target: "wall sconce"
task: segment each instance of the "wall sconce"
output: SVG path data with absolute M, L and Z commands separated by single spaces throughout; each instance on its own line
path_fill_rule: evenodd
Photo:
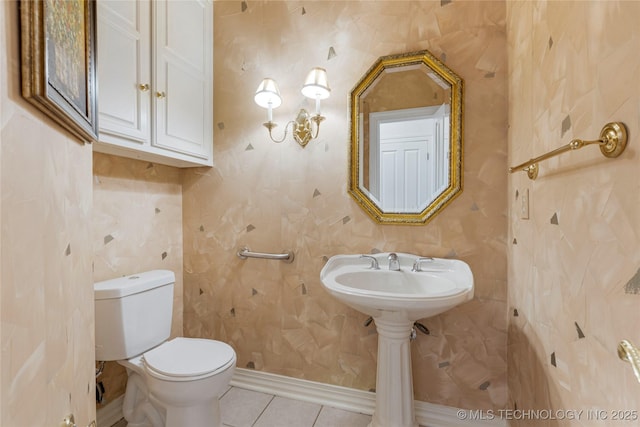
M 268 110 L 268 121 L 263 124 L 268 130 L 271 141 L 278 143 L 283 142 L 287 135 L 287 129 L 290 124 L 292 125 L 294 140 L 304 148 L 310 140 L 318 137 L 320 124 L 325 118 L 320 113 L 320 100 L 327 99 L 330 95 L 330 89 L 328 85 L 326 70 L 322 68 L 313 68 L 308 75 L 301 90 L 302 94 L 307 97 L 315 100 L 315 115 L 311 116 L 304 108 L 300 110 L 296 119 L 289 122 L 285 125 L 284 136 L 279 140 L 274 139 L 272 135 L 272 130 L 278 125 L 273 122 L 272 110 L 280 106 L 282 101 L 278 87 L 275 81 L 270 78 L 265 78 L 259 85 L 254 97 L 255 102 L 260 106 Z M 312 130 L 312 120 L 316 125 L 316 130 L 314 136 Z

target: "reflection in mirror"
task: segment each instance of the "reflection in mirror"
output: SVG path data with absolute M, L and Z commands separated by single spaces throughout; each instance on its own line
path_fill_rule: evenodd
M 356 86 L 351 94 L 351 165 L 349 191 L 356 201 L 378 222 L 421 224 L 427 221 L 453 199 L 462 189 L 462 80 L 427 51 L 410 54 L 381 57 Z

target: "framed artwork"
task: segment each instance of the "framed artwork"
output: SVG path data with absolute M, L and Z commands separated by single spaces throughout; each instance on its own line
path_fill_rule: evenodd
M 97 139 L 97 88 L 96 81 L 95 4 L 95 0 L 20 0 L 21 35 L 21 64 L 22 94 L 24 98 L 82 141 L 89 142 Z

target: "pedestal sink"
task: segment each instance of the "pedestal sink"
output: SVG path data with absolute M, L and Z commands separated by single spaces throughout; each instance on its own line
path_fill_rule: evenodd
M 337 255 L 330 258 L 320 273 L 320 278 L 327 291 L 340 301 L 363 313 L 373 317 L 378 333 L 378 350 L 375 411 L 369 427 L 417 427 L 414 410 L 410 347 L 410 335 L 414 322 L 420 319 L 437 315 L 473 298 L 474 281 L 469 265 L 459 260 L 434 258 L 422 258 L 416 255 L 380 253 L 373 255 Z M 389 271 L 389 259 L 396 255 L 401 270 Z

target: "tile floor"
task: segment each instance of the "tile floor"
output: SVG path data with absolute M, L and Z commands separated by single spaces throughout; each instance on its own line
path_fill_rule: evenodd
M 367 427 L 371 420 L 371 416 L 301 401 L 276 396 L 235 387 L 230 387 L 220 400 L 222 424 L 226 427 Z M 112 427 L 126 427 L 126 422 L 121 421 Z
M 316 404 L 304 402 L 243 389 L 232 386 L 220 399 L 222 422 L 224 426 L 233 427 L 366 427 L 371 420 L 371 416 L 346 411 Z

